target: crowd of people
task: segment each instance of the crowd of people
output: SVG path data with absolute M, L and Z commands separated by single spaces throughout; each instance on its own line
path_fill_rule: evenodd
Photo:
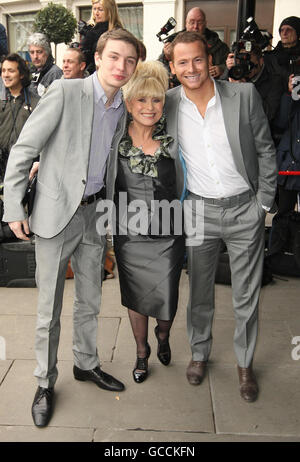
M 242 79 L 232 79 L 230 69 L 236 64 L 234 56 L 216 33 L 208 28 L 205 14 L 199 7 L 188 11 L 184 30 L 172 35 L 157 61 L 147 61 L 145 46 L 122 26 L 115 0 L 93 0 L 90 23 L 79 25 L 84 40 L 72 44 L 64 53 L 62 70 L 55 64 L 47 37 L 37 33 L 29 37 L 28 48 L 31 59 L 31 77 L 28 66 L 19 55 L 5 51 L 1 66 L 2 88 L 1 92 L 2 111 L 0 117 L 1 178 L 4 182 L 4 218 L 18 239 L 29 240 L 30 231 L 34 233 L 37 265 L 36 279 L 39 292 L 36 336 L 37 376 L 38 386 L 32 405 L 32 416 L 36 427 L 47 426 L 54 410 L 54 387 L 58 376 L 57 361 L 65 273 L 70 258 L 75 277 L 74 326 L 73 334 L 74 378 L 81 381 L 92 381 L 100 388 L 119 392 L 125 389 L 124 384 L 102 370 L 98 353 L 97 330 L 106 243 L 105 230 L 100 233 L 97 220 L 112 203 L 117 213 L 108 216 L 115 226 L 114 248 L 118 269 L 122 304 L 127 308 L 136 347 L 136 362 L 132 372 L 135 383 L 143 383 L 148 378 L 151 349 L 148 340 L 148 317 L 156 318 L 157 357 L 165 367 L 171 362 L 170 333 L 177 309 L 179 280 L 184 260 L 187 255 L 190 292 L 187 313 L 187 329 L 192 355 L 186 371 L 187 380 L 192 385 L 200 385 L 209 366 L 214 310 L 214 283 L 221 244 L 225 243 L 229 254 L 236 325 L 234 339 L 240 394 L 246 402 L 256 401 L 259 391 L 252 365 L 258 331 L 258 309 L 264 258 L 264 229 L 266 213 L 277 211 L 275 199 L 277 193 L 280 215 L 293 210 L 300 190 L 299 177 L 278 178 L 278 170 L 300 170 L 300 110 L 300 101 L 295 86 L 295 74 L 300 73 L 300 18 L 292 16 L 283 20 L 279 29 L 281 40 L 273 51 L 266 53 L 255 43 L 250 51 L 250 71 Z M 29 219 L 22 203 L 31 167 L 38 160 L 34 168 L 38 175 L 34 207 Z M 132 204 L 137 201 L 145 205 L 146 227 L 137 228 Z M 176 204 L 174 214 L 153 213 L 153 202 Z M 183 215 L 179 228 L 174 222 Z

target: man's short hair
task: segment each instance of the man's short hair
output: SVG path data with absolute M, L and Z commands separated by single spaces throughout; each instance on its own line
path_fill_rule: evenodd
M 78 61 L 80 65 L 82 62 L 86 62 L 86 58 L 84 54 L 81 50 L 80 48 L 72 46 L 69 47 L 65 50 L 68 51 L 74 51 L 77 55 Z
M 27 44 L 28 48 L 31 46 L 42 47 L 45 51 L 47 55 L 47 56 L 51 55 L 51 48 L 50 43 L 46 35 L 41 33 L 35 33 L 31 35 L 30 35 L 28 39 Z
M 4 61 L 17 62 L 18 64 L 18 68 L 19 72 L 22 77 L 21 81 L 23 88 L 29 86 L 30 82 L 30 71 L 24 59 L 20 57 L 17 53 L 12 53 L 2 58 L 2 64 Z M 1 76 L 1 71 L 0 74 Z
M 209 56 L 209 51 L 207 43 L 204 37 L 198 32 L 190 31 L 192 32 L 185 31 L 180 33 L 179 33 L 171 43 L 171 49 L 170 53 L 171 57 L 171 61 L 173 61 L 174 57 L 174 49 L 176 45 L 176 44 L 183 43 L 190 43 L 199 42 L 203 44 L 205 52 L 207 57 Z
M 130 44 L 135 48 L 137 56 L 137 60 L 139 59 L 140 53 L 140 48 L 139 41 L 135 36 L 125 29 L 118 28 L 120 29 L 113 29 L 106 32 L 101 35 L 97 43 L 96 52 L 98 52 L 99 56 L 101 57 L 108 40 L 118 40 L 123 41 Z

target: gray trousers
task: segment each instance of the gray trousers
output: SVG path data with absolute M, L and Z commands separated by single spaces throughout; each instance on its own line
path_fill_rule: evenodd
M 229 256 L 232 280 L 233 304 L 236 322 L 234 337 L 234 347 L 238 362 L 240 367 L 249 367 L 253 357 L 257 337 L 259 296 L 260 292 L 263 266 L 264 250 L 264 234 L 265 212 L 251 191 L 229 198 L 216 200 L 212 199 L 204 199 L 203 216 L 198 218 L 200 223 L 204 220 L 203 242 L 189 240 L 189 244 L 187 248 L 190 289 L 190 296 L 187 311 L 187 325 L 193 360 L 198 361 L 208 360 L 210 354 L 212 342 L 212 326 L 214 311 L 214 294 L 215 277 L 222 240 L 226 244 Z M 191 200 L 193 215 L 195 220 L 196 202 L 203 199 L 191 193 L 187 199 Z
M 37 316 L 36 337 L 36 347 L 37 367 L 34 374 L 37 378 L 40 386 L 45 387 L 53 387 L 56 381 L 58 373 L 56 365 L 60 333 L 60 319 L 67 266 L 70 258 L 75 280 L 75 295 L 73 315 L 73 352 L 75 365 L 84 370 L 92 369 L 99 365 L 97 350 L 97 338 L 98 320 L 101 298 L 101 287 L 103 276 L 103 267 L 105 256 L 106 238 L 97 234 L 96 229 L 96 208 L 97 200 L 93 203 L 85 206 L 80 206 L 65 229 L 53 238 L 47 239 L 36 236 L 36 259 L 37 263 L 36 280 L 39 291 Z

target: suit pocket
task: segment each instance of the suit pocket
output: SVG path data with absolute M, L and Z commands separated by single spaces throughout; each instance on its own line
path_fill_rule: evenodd
M 47 196 L 55 200 L 57 200 L 59 196 L 60 190 L 54 190 L 50 188 L 43 183 L 38 180 L 37 183 L 37 192 L 38 192 Z

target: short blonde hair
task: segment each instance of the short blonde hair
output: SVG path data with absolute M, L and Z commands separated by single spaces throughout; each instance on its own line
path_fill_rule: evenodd
M 133 76 L 123 88 L 124 99 L 128 101 L 132 100 L 133 98 L 148 97 L 157 97 L 162 98 L 163 102 L 165 99 L 165 94 L 168 89 L 169 83 L 168 73 L 162 63 L 158 61 L 148 61 L 146 62 L 139 62 Z
M 92 0 L 92 6 L 97 3 L 101 3 L 105 13 L 106 19 L 108 22 L 108 30 L 110 30 L 116 28 L 123 28 L 123 25 L 118 12 L 118 8 L 116 3 L 115 0 Z M 91 12 L 91 16 L 88 22 L 89 25 L 95 26 L 95 20 L 93 16 L 93 12 Z

